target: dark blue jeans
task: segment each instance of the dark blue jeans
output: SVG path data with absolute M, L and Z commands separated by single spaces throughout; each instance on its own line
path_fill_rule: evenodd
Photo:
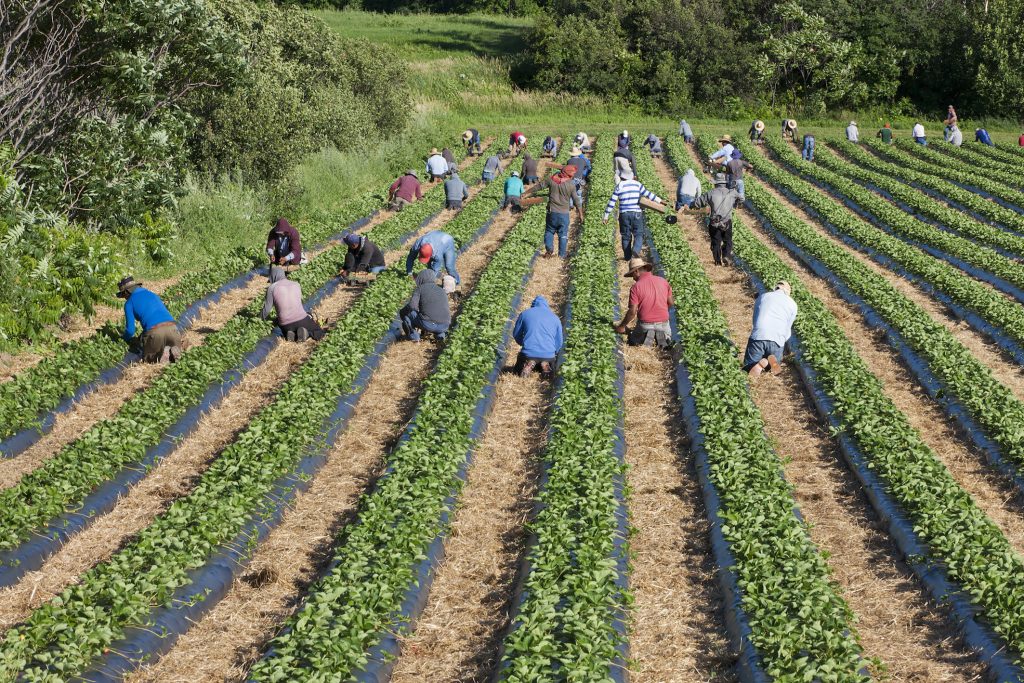
M 625 259 L 629 259 L 642 253 L 643 243 L 644 220 L 642 212 L 620 212 L 619 217 L 619 223 L 622 248 Z
M 568 238 L 568 234 L 570 223 L 570 213 L 553 213 L 549 212 L 547 215 L 545 233 L 545 247 L 548 254 L 554 253 L 554 240 L 556 232 L 559 239 L 559 249 L 558 253 L 561 258 L 567 257 Z
M 409 339 L 417 341 L 420 339 L 420 334 L 421 330 L 427 332 L 433 333 L 440 339 L 444 339 L 448 329 L 448 325 L 443 325 L 434 322 L 421 316 L 419 311 L 405 311 L 402 316 L 403 330 L 408 334 Z

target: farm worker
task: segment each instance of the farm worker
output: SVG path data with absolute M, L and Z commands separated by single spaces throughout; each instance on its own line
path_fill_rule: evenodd
M 422 198 L 422 190 L 415 169 L 409 169 L 390 186 L 389 193 L 390 210 L 395 211 L 401 211 L 404 207 L 421 198 Z
M 636 173 L 635 160 L 633 155 L 629 148 L 624 146 L 620 146 L 613 155 L 613 169 L 615 177 L 615 181 L 618 182 L 623 179 L 625 173 L 629 172 L 635 177 Z
M 272 310 L 276 310 L 279 328 L 285 340 L 302 342 L 311 337 L 315 340 L 319 340 L 326 334 L 320 325 L 308 314 L 303 306 L 301 288 L 298 283 L 287 279 L 287 275 L 282 267 L 272 266 L 269 275 L 270 285 L 267 290 L 263 309 L 261 315 L 262 319 L 266 319 Z
M 449 171 L 456 170 L 458 165 L 455 159 L 452 151 L 448 147 L 441 150 L 441 155 L 447 163 Z
M 684 175 L 679 178 L 677 185 L 677 196 L 675 208 L 677 211 L 683 207 L 690 208 L 695 198 L 702 193 L 702 187 L 700 182 L 692 168 L 688 168 Z
M 496 154 L 492 154 L 486 161 L 482 173 L 482 181 L 486 184 L 493 180 L 500 172 L 500 157 Z
M 445 177 L 449 171 L 449 164 L 440 153 L 437 148 L 433 148 L 429 156 L 426 161 L 427 180 L 432 181 Z
M 385 270 L 385 261 L 383 252 L 377 245 L 365 236 L 354 233 L 350 233 L 344 236 L 344 241 L 348 249 L 341 274 L 342 277 L 347 277 L 352 273 L 359 273 L 363 272 L 375 274 Z
M 624 147 L 628 148 L 630 143 L 630 139 L 629 135 L 628 130 L 624 130 L 619 135 L 617 139 L 617 146 L 620 148 Z
M 859 142 L 859 129 L 855 121 L 851 121 L 849 125 L 846 128 L 846 136 L 848 141 L 856 143 Z
M 693 139 L 693 133 L 691 128 L 687 121 L 684 119 L 680 121 L 679 135 L 683 137 L 686 143 L 692 143 Z
M 815 139 L 813 135 L 809 134 L 805 134 L 803 141 L 802 158 L 807 161 L 813 162 L 815 143 Z
M 951 127 L 958 124 L 958 117 L 952 105 L 948 105 L 947 114 L 944 124 Z
M 571 156 L 565 165 L 574 167 L 574 178 L 577 182 L 577 186 L 582 185 L 590 175 L 592 169 L 592 165 L 589 159 L 584 156 L 582 149 L 578 147 L 573 147 L 570 151 Z
M 578 148 L 584 152 L 591 151 L 591 145 L 590 140 L 586 133 L 581 131 L 576 135 L 575 139 L 575 143 Z
M 509 140 L 509 153 L 513 156 L 517 155 L 526 146 L 527 138 L 520 132 L 516 131 L 516 132 L 511 133 Z
M 1024 133 L 1023 131 L 1018 139 L 1018 143 L 1019 147 L 1024 147 Z
M 567 257 L 568 237 L 570 218 L 570 208 L 575 207 L 579 221 L 583 223 L 582 201 L 576 184 L 573 180 L 577 167 L 567 164 L 561 168 L 559 172 L 533 186 L 524 196 L 531 196 L 544 189 L 549 189 L 545 231 L 545 256 L 549 257 L 554 254 L 554 239 L 557 232 L 559 240 L 559 255 L 562 259 Z
M 754 120 L 748 132 L 749 138 L 754 144 L 760 144 L 763 140 L 763 135 L 765 128 L 764 122 L 760 120 Z
M 793 119 L 783 119 L 782 124 L 782 135 L 783 139 L 788 138 L 795 141 L 797 132 L 797 122 Z
M 182 354 L 180 333 L 173 318 L 158 295 L 145 288 L 131 276 L 127 276 L 118 283 L 118 297 L 124 299 L 125 328 L 123 339 L 130 343 L 135 334 L 135 324 L 137 319 L 142 329 L 140 340 L 144 361 L 152 363 L 157 362 L 165 363 L 178 361 Z
M 526 377 L 539 367 L 543 377 L 550 377 L 553 372 L 553 365 L 563 343 L 563 327 L 559 318 L 550 308 L 547 299 L 540 294 L 533 301 L 530 308 L 522 312 L 517 319 L 513 329 L 513 338 L 522 348 L 518 354 L 514 371 L 521 376 Z
M 770 367 L 772 373 L 779 373 L 781 369 L 779 361 L 782 357 L 785 345 L 792 333 L 792 326 L 797 314 L 797 303 L 792 299 L 790 284 L 784 280 L 780 280 L 773 291 L 767 292 L 757 298 L 753 313 L 753 328 L 747 343 L 742 367 L 752 379 L 758 376 L 766 369 Z
M 481 155 L 481 143 L 479 131 L 476 129 L 468 129 L 463 133 L 462 138 L 467 147 L 467 156 L 473 156 L 475 150 L 476 155 Z
M 746 170 L 753 170 L 752 165 L 744 159 L 741 150 L 734 150 L 729 161 L 726 165 L 727 172 L 732 181 L 732 185 L 739 194 L 741 199 L 745 199 L 745 186 L 743 177 Z
M 456 269 L 456 247 L 454 239 L 451 235 L 439 230 L 432 230 L 417 239 L 410 248 L 406 263 L 406 274 L 411 275 L 416 258 L 439 277 L 441 273 L 442 268 L 455 279 L 456 284 L 461 284 L 461 279 Z
M 912 129 L 912 136 L 915 142 L 918 144 L 926 146 L 927 142 L 924 127 L 920 122 L 916 122 Z
M 504 188 L 505 196 L 501 209 L 508 207 L 514 212 L 521 209 L 520 199 L 524 188 L 523 180 L 521 180 L 517 171 L 512 171 L 511 176 L 505 181 Z
M 284 266 L 289 265 L 299 265 L 302 261 L 301 243 L 298 231 L 284 218 L 278 218 L 269 234 L 266 249 L 271 264 Z
M 736 190 L 729 188 L 726 176 L 722 173 L 716 173 L 713 179 L 714 189 L 699 196 L 693 203 L 691 208 L 697 209 L 710 207 L 710 216 L 708 226 L 712 252 L 716 265 L 729 265 L 732 257 L 732 214 L 735 206 L 741 202 L 742 198 Z
M 468 189 L 465 183 L 460 177 L 457 171 L 452 171 L 451 176 L 444 182 L 445 196 L 446 194 L 445 208 L 457 210 L 462 208 L 464 202 L 469 196 Z
M 725 135 L 718 140 L 721 147 L 709 157 L 709 161 L 712 165 L 716 163 L 721 164 L 726 163 L 731 157 L 731 155 L 735 148 L 732 143 L 731 135 Z
M 622 248 L 626 261 L 641 253 L 643 245 L 644 217 L 639 201 L 643 197 L 659 203 L 665 203 L 636 179 L 631 171 L 627 170 L 622 173 L 622 177 L 608 201 L 602 220 L 607 223 L 611 213 L 617 203 L 619 212 L 618 216 Z
M 645 140 L 645 144 L 649 147 L 652 157 L 659 158 L 661 157 L 663 152 L 661 142 L 658 137 L 651 133 Z
M 949 142 L 955 146 L 960 147 L 963 143 L 963 134 L 957 125 L 953 125 L 951 128 L 950 138 Z
M 884 144 L 891 144 L 892 140 L 892 131 L 890 123 L 885 123 L 882 129 L 880 129 L 876 135 L 876 137 L 881 139 Z
M 975 132 L 975 141 L 982 144 L 989 146 L 995 146 L 987 130 L 983 128 L 978 128 Z
M 534 158 L 527 151 L 524 156 L 521 173 L 523 183 L 532 184 L 538 181 L 539 177 L 539 164 L 538 160 Z
M 629 334 L 627 342 L 631 345 L 647 345 L 655 344 L 660 347 L 667 347 L 671 338 L 671 329 L 669 323 L 669 308 L 675 304 L 671 285 L 663 278 L 652 273 L 652 266 L 641 258 L 635 257 L 629 261 L 627 275 L 635 281 L 629 292 L 629 301 L 627 311 L 621 322 L 614 326 L 617 334 L 624 334 L 628 325 L 635 319 L 638 323 Z
M 416 287 L 409 301 L 400 312 L 401 323 L 403 332 L 411 341 L 418 342 L 421 337 L 421 331 L 432 333 L 439 339 L 444 339 L 450 326 L 451 318 L 447 295 L 442 287 L 437 284 L 437 272 L 427 267 L 415 276 Z
M 558 144 L 554 137 L 548 135 L 543 142 L 541 156 L 553 158 L 557 155 Z

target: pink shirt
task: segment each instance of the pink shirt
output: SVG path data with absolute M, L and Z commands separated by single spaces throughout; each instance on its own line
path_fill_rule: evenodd
M 272 284 L 268 290 L 268 296 L 272 297 L 273 303 L 278 315 L 278 323 L 283 326 L 304 320 L 307 314 L 303 306 L 301 289 L 299 283 L 289 280 L 282 280 Z
M 671 287 L 667 280 L 646 271 L 641 273 L 639 277 L 630 289 L 629 298 L 629 307 L 636 307 L 638 318 L 641 323 L 657 323 L 669 321 L 668 300 L 672 293 Z

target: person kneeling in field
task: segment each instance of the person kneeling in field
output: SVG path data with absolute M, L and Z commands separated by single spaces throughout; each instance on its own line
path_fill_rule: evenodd
M 461 279 L 456 269 L 456 259 L 457 251 L 454 239 L 451 235 L 439 230 L 432 230 L 417 239 L 410 248 L 406 262 L 406 275 L 412 274 L 414 264 L 417 259 L 434 272 L 439 278 L 443 269 L 455 279 L 456 284 L 461 284 Z
M 446 337 L 451 321 L 447 292 L 437 283 L 437 273 L 428 267 L 415 276 L 416 287 L 408 303 L 400 313 L 402 329 L 408 339 L 415 342 L 420 340 L 422 332 L 429 332 L 442 340 Z
M 180 333 L 174 320 L 159 296 L 143 287 L 129 275 L 119 282 L 117 296 L 124 299 L 125 329 L 123 336 L 125 341 L 131 343 L 135 334 L 135 324 L 137 319 L 143 329 L 140 338 L 143 359 L 147 362 L 176 362 L 182 354 Z
M 340 274 L 342 278 L 347 278 L 350 274 L 359 273 L 377 274 L 385 269 L 385 262 L 384 255 L 380 248 L 365 236 L 354 233 L 348 233 L 343 239 L 348 249 L 343 268 Z
M 463 207 L 463 203 L 469 196 L 468 189 L 465 183 L 460 177 L 457 172 L 453 170 L 449 178 L 444 182 L 445 196 L 445 208 L 451 210 L 458 210 Z
M 660 140 L 655 134 L 649 134 L 644 144 L 648 146 L 650 153 L 653 158 L 661 158 L 663 153 L 662 145 Z
M 783 357 L 784 348 L 792 333 L 792 326 L 797 314 L 797 304 L 791 297 L 791 285 L 786 281 L 780 280 L 773 291 L 767 292 L 758 297 L 753 311 L 753 328 L 748 340 L 743 361 L 743 368 L 751 378 L 756 378 L 766 369 L 770 368 L 772 372 L 777 374 L 782 370 L 779 360 Z
M 521 211 L 521 197 L 524 187 L 523 181 L 519 177 L 518 171 L 512 171 L 510 177 L 505 181 L 504 188 L 505 197 L 501 209 L 509 207 L 511 212 L 516 212 Z
M 397 179 L 389 188 L 389 208 L 393 211 L 400 211 L 406 206 L 417 200 L 422 198 L 422 190 L 419 182 L 417 172 L 413 169 L 409 169 L 405 174 Z
M 554 363 L 563 343 L 563 328 L 560 319 L 550 308 L 546 297 L 538 295 L 534 300 L 530 308 L 522 312 L 517 319 L 513 331 L 514 340 L 522 347 L 517 357 L 514 372 L 524 378 L 539 369 L 545 379 L 552 375 Z
M 555 158 L 557 155 L 558 144 L 556 139 L 551 136 L 547 136 L 544 141 L 542 146 L 541 157 Z
M 261 317 L 266 320 L 272 310 L 276 310 L 280 331 L 285 340 L 302 342 L 311 337 L 315 340 L 320 340 L 326 333 L 317 322 L 306 312 L 302 303 L 302 294 L 300 285 L 296 282 L 287 279 L 287 274 L 283 268 L 275 266 L 270 269 L 269 284 Z
M 269 234 L 266 249 L 271 264 L 283 266 L 297 266 L 304 262 L 302 254 L 300 236 L 297 230 L 284 218 L 278 218 L 274 224 Z
M 629 305 L 625 317 L 614 327 L 617 334 L 625 334 L 630 323 L 635 319 L 639 322 L 629 333 L 628 344 L 636 346 L 649 346 L 653 344 L 663 348 L 667 347 L 671 340 L 671 331 L 669 321 L 669 308 L 674 305 L 674 296 L 670 285 L 667 280 L 652 273 L 652 266 L 640 258 L 632 258 L 628 265 L 627 276 L 635 280 L 629 291 Z

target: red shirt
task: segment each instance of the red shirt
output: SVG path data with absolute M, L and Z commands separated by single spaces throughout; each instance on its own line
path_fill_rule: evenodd
M 510 137 L 509 144 L 517 144 L 518 138 L 522 136 L 525 137 L 521 132 L 516 131 L 516 132 L 511 133 Z
M 391 186 L 390 190 L 395 196 L 400 197 L 411 203 L 416 199 L 422 198 L 422 193 L 420 184 L 415 176 L 407 174 L 397 179 Z
M 646 271 L 641 273 L 630 289 L 629 298 L 629 307 L 636 307 L 640 323 L 657 323 L 669 321 L 668 300 L 672 293 L 671 287 L 667 280 Z
M 1024 134 L 1022 134 L 1019 139 L 1018 142 L 1019 146 L 1020 146 L 1024 147 Z

